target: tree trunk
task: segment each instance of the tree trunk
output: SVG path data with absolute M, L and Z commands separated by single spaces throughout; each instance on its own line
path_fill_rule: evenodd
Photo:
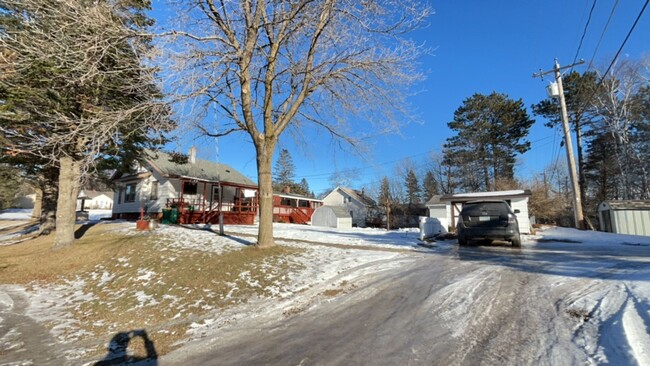
M 36 219 L 40 219 L 41 215 L 42 207 L 43 194 L 43 190 L 39 187 L 35 187 L 35 196 L 34 205 L 32 213 L 32 218 Z
M 59 186 L 56 213 L 56 233 L 54 245 L 56 247 L 71 245 L 74 240 L 74 233 L 76 217 L 76 208 L 77 198 L 79 191 L 81 163 L 69 157 L 62 157 L 60 161 Z
M 274 147 L 274 143 L 263 142 L 260 144 L 256 144 L 259 194 L 259 226 L 257 246 L 261 248 L 273 247 L 275 245 L 273 235 L 273 199 L 272 176 L 271 169 Z
M 54 168 L 45 170 L 42 178 L 39 183 L 42 194 L 40 216 L 40 226 L 37 235 L 48 235 L 57 228 L 55 219 L 57 200 L 57 194 L 58 190 L 57 186 L 58 176 L 58 170 Z

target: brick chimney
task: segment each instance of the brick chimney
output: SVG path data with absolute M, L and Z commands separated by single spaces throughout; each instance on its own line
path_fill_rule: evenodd
M 289 186 L 285 186 L 283 189 L 283 193 L 288 194 L 292 193 L 291 192 L 291 187 Z

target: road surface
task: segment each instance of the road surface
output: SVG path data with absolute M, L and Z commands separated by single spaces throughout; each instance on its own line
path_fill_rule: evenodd
M 271 316 L 243 321 L 235 327 L 221 329 L 217 335 L 188 345 L 160 359 L 160 365 L 501 365 L 650 364 L 650 305 L 644 289 L 650 279 L 650 247 L 638 245 L 607 247 L 582 243 L 527 243 L 521 250 L 499 245 L 460 247 L 446 243 L 429 253 L 415 253 L 406 257 L 401 266 L 361 277 L 353 291 L 297 314 Z

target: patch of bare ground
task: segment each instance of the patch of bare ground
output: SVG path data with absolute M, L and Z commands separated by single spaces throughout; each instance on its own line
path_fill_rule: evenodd
M 189 249 L 173 244 L 169 238 L 154 232 L 134 235 L 116 230 L 109 224 L 92 226 L 74 245 L 62 248 L 52 248 L 53 237 L 39 237 L 17 245 L 0 248 L 0 284 L 22 284 L 29 289 L 54 287 L 64 288 L 71 293 L 81 291 L 84 296 L 77 296 L 65 306 L 75 320 L 79 329 L 65 329 L 70 338 L 64 338 L 66 342 L 75 342 L 87 348 L 86 357 L 97 358 L 106 353 L 105 345 L 116 333 L 134 330 L 146 330 L 159 356 L 176 348 L 187 335 L 188 326 L 206 315 L 234 305 L 244 303 L 254 297 L 272 297 L 289 285 L 287 272 L 301 270 L 301 265 L 291 258 L 303 250 L 279 246 L 263 250 L 253 247 L 242 247 L 219 254 Z M 74 334 L 84 334 L 83 338 L 75 339 Z

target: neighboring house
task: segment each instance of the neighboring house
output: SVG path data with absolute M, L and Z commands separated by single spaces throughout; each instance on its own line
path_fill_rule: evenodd
M 313 226 L 334 228 L 341 229 L 352 229 L 352 218 L 348 210 L 342 206 L 321 206 L 314 211 L 311 218 L 311 223 Z
M 114 192 L 110 191 L 100 192 L 102 191 L 95 191 L 83 190 L 83 191 L 87 197 L 83 200 L 84 204 L 84 210 L 93 209 L 101 209 L 105 210 L 112 209 L 113 205 L 113 200 Z M 81 203 L 82 201 L 78 199 L 77 202 L 77 210 L 81 210 Z
M 274 193 L 273 200 L 273 216 L 274 222 L 278 222 L 302 224 L 309 224 L 314 210 L 323 205 L 323 201 L 316 199 L 307 197 L 302 195 L 292 194 L 289 187 L 286 187 L 282 193 Z
M 175 162 L 171 155 L 161 152 L 147 151 L 143 164 L 136 166 L 135 173 L 121 176 L 114 179 L 118 187 L 115 193 L 113 211 L 113 218 L 137 219 L 142 213 L 160 218 L 163 208 L 177 208 L 179 223 L 217 223 L 222 212 L 225 224 L 253 224 L 258 216 L 258 187 L 255 183 L 231 167 L 196 158 L 196 150 L 193 146 L 190 151 L 187 163 Z
M 455 231 L 458 216 L 465 202 L 480 200 L 502 200 L 507 202 L 513 210 L 520 210 L 516 215 L 519 225 L 520 233 L 527 234 L 531 232 L 528 210 L 528 201 L 531 194 L 530 190 L 513 190 L 511 191 L 481 192 L 453 194 L 437 196 L 433 196 L 426 204 L 429 212 L 429 217 L 437 218 L 443 227 L 450 231 Z
M 352 222 L 353 226 L 361 227 L 365 227 L 372 223 L 380 217 L 377 205 L 373 199 L 365 195 L 365 192 L 342 187 L 337 187 L 322 199 L 324 205 L 329 206 L 337 206 L 346 208 L 352 218 Z
M 598 206 L 600 225 L 600 231 L 622 234 L 650 236 L 650 201 L 634 200 L 621 200 L 617 201 L 607 201 L 603 202 Z

